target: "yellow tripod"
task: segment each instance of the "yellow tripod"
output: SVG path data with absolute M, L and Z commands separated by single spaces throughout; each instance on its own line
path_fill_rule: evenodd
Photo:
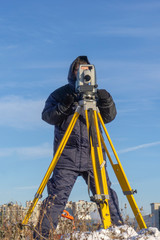
M 95 184 L 96 188 L 96 194 L 93 199 L 100 205 L 101 216 L 104 229 L 107 229 L 111 224 L 111 220 L 108 201 L 109 199 L 107 181 L 106 179 L 105 162 L 103 159 L 102 144 L 108 157 L 112 167 L 118 180 L 124 194 L 127 198 L 140 228 L 147 228 L 143 218 L 139 209 L 133 196 L 134 192 L 130 186 L 117 154 L 111 140 L 104 123 L 98 108 L 95 100 L 86 99 L 79 101 L 79 104 L 65 133 L 57 150 L 45 175 L 36 193 L 33 201 L 23 221 L 22 220 L 22 225 L 26 225 L 39 199 L 42 195 L 44 189 L 57 163 L 68 140 L 78 118 L 83 109 L 85 112 L 86 122 L 90 144 L 91 150 L 91 156 L 94 175 Z M 100 122 L 102 126 L 111 147 L 117 162 L 115 165 L 112 160 L 101 133 L 99 129 Z

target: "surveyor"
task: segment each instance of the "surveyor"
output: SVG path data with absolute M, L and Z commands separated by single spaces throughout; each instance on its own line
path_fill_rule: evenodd
M 40 229 L 43 236 L 48 237 L 50 230 L 57 227 L 58 221 L 58 217 L 62 214 L 73 187 L 79 175 L 82 176 L 88 185 L 88 174 L 90 178 L 89 185 L 93 195 L 96 194 L 94 178 L 90 153 L 90 143 L 89 145 L 84 109 L 78 119 L 62 153 L 54 170 L 52 175 L 47 184 L 48 197 L 44 200 L 42 205 L 44 210 L 41 213 L 41 221 L 40 219 L 41 226 L 38 225 L 37 228 Z M 77 76 L 77 72 L 80 64 L 90 64 L 87 56 L 78 56 L 73 62 L 70 67 L 68 77 L 68 84 L 65 85 L 52 92 L 46 101 L 44 109 L 42 113 L 42 119 L 48 123 L 55 126 L 54 131 L 54 153 L 55 153 L 69 124 L 78 105 L 79 97 L 75 90 L 75 85 Z M 115 104 L 110 94 L 105 89 L 97 89 L 97 104 L 101 115 L 105 124 L 110 122 L 116 117 L 116 109 Z M 111 187 L 111 183 L 109 179 L 107 171 L 106 172 L 109 195 L 109 205 L 112 224 L 119 225 L 122 223 L 117 196 L 115 192 Z

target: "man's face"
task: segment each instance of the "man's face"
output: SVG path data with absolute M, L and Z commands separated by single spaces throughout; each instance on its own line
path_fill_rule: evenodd
M 77 74 L 79 69 L 79 64 L 77 64 L 74 69 L 74 72 L 73 72 L 76 78 L 77 78 Z

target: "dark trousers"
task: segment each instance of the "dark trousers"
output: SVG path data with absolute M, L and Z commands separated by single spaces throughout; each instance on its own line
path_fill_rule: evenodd
M 90 176 L 90 188 L 94 196 L 96 193 L 94 179 L 93 171 L 89 171 L 80 172 L 67 169 L 61 169 L 55 168 L 55 169 L 51 178 L 48 182 L 47 187 L 48 193 L 48 197 L 43 201 L 42 206 L 42 212 L 41 210 L 39 225 L 37 226 L 39 231 L 41 232 L 43 236 L 48 237 L 49 231 L 56 228 L 58 223 L 58 218 L 62 213 L 65 207 L 73 187 L 76 180 L 78 176 L 82 176 L 88 185 L 88 173 Z M 109 193 L 109 205 L 112 223 L 118 225 L 120 220 L 122 223 L 122 219 L 120 215 L 118 199 L 116 192 L 110 187 L 111 185 L 107 172 L 106 173 L 107 181 Z

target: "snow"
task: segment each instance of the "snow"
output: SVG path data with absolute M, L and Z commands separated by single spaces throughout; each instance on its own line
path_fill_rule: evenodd
M 80 232 L 76 232 L 71 235 L 65 236 L 64 235 L 62 239 L 69 240 L 73 238 L 73 239 L 82 240 L 113 240 L 111 239 L 118 240 L 160 240 L 160 233 L 158 229 L 156 228 L 150 227 L 146 229 L 143 229 L 138 232 L 135 231 L 132 227 L 127 225 L 122 225 L 124 226 L 115 227 L 111 227 L 107 229 L 102 229 L 98 231 L 90 232 L 83 232 L 85 233 Z

